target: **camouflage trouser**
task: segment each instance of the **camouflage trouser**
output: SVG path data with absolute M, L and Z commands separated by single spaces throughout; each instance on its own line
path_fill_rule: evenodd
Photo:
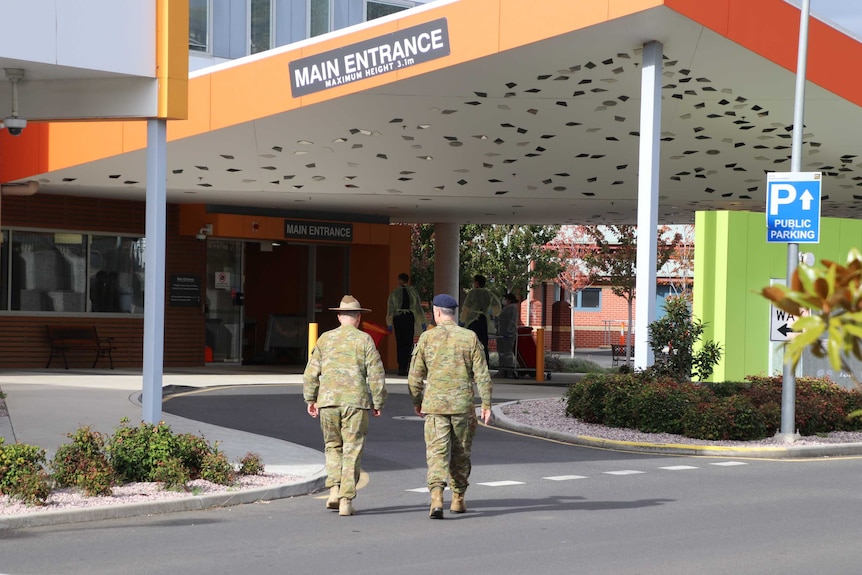
M 445 487 L 451 480 L 451 490 L 456 493 L 464 493 L 469 485 L 468 479 L 471 471 L 471 447 L 477 424 L 476 413 L 472 411 L 464 414 L 447 415 L 429 414 L 425 416 L 424 429 L 426 448 L 426 459 L 428 467 L 427 482 L 429 490 L 438 487 Z
M 356 487 L 360 474 L 361 457 L 368 428 L 369 417 L 368 410 L 352 407 L 341 406 L 320 408 L 320 421 L 325 445 L 326 487 L 340 486 L 339 497 L 353 499 L 356 495 Z

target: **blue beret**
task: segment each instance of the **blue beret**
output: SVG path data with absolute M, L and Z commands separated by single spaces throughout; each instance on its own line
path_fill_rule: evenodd
M 458 307 L 458 303 L 456 299 L 451 296 L 447 294 L 438 294 L 433 298 L 432 302 L 434 306 L 444 308 L 449 308 L 453 309 Z

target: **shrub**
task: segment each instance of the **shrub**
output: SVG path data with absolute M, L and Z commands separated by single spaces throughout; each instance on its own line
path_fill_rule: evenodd
M 706 325 L 693 317 L 687 299 L 680 297 L 667 297 L 665 304 L 666 313 L 664 317 L 649 324 L 648 329 L 648 342 L 656 358 L 656 363 L 649 368 L 655 375 L 670 377 L 679 382 L 689 382 L 693 376 L 702 381 L 709 378 L 716 364 L 720 361 L 722 350 L 720 345 L 711 340 L 704 340 L 696 353 L 693 348 L 700 339 Z
M 241 475 L 261 475 L 264 471 L 264 465 L 260 455 L 253 452 L 249 452 L 240 460 L 238 472 Z
M 638 412 L 636 399 L 640 393 L 643 382 L 636 374 L 621 374 L 607 380 L 607 390 L 604 397 L 603 416 L 604 424 L 615 427 L 637 427 Z
M 203 437 L 192 434 L 180 434 L 175 437 L 175 452 L 177 457 L 187 471 L 190 479 L 200 479 L 206 456 L 213 452 L 214 449 Z
M 111 461 L 118 475 L 127 481 L 161 481 L 171 488 L 177 488 L 190 480 L 200 478 L 216 483 L 228 485 L 234 481 L 233 468 L 224 454 L 201 437 L 190 434 L 174 435 L 167 424 L 161 422 L 156 425 L 142 423 L 136 428 L 128 427 L 125 419 L 116 430 L 108 445 Z
M 566 403 L 565 415 L 587 422 L 619 427 L 635 428 L 645 432 L 659 432 L 679 434 L 694 438 L 712 440 L 732 439 L 745 441 L 764 438 L 775 433 L 780 427 L 782 386 L 781 377 L 750 376 L 745 382 L 728 382 L 704 384 L 674 382 L 665 378 L 656 378 L 654 373 L 648 371 L 637 374 L 590 375 L 570 386 L 563 398 Z M 801 378 L 797 381 L 796 427 L 803 436 L 841 430 L 862 429 L 862 418 L 846 415 L 862 408 L 862 392 L 847 390 L 827 379 Z
M 3 438 L 0 438 L 0 493 L 27 503 L 40 505 L 44 504 L 50 494 L 50 487 L 47 474 L 42 467 L 46 463 L 45 451 L 36 446 L 17 443 L 13 444 L 4 444 Z
M 201 478 L 216 484 L 229 485 L 235 481 L 235 472 L 232 466 L 223 452 L 216 450 L 204 456 L 201 471 Z
M 695 405 L 707 399 L 710 390 L 687 383 L 678 383 L 671 380 L 667 380 L 643 385 L 634 400 L 637 413 L 636 428 L 642 432 L 683 434 L 684 430 L 682 422 L 684 415 Z
M 179 457 L 168 457 L 156 463 L 150 475 L 150 480 L 163 483 L 165 489 L 172 490 L 183 490 L 190 479 L 189 472 Z
M 153 480 L 154 472 L 159 463 L 176 456 L 176 439 L 168 425 L 162 422 L 156 425 L 143 422 L 136 428 L 129 427 L 125 418 L 109 440 L 107 448 L 113 467 L 122 480 L 128 482 Z
M 105 444 L 102 434 L 93 431 L 88 427 L 82 427 L 75 432 L 67 435 L 72 441 L 59 447 L 50 465 L 54 482 L 61 487 L 71 486 L 81 488 L 87 495 L 110 495 L 116 480 L 116 474 L 104 451 Z
M 566 416 L 577 418 L 588 423 L 604 423 L 604 405 L 608 378 L 612 376 L 603 377 L 588 375 L 579 381 L 569 386 L 563 398 L 566 404 L 565 412 Z
M 545 369 L 550 372 L 557 373 L 605 373 L 609 371 L 594 362 L 582 357 L 570 357 L 555 353 L 545 353 Z
M 759 439 L 765 437 L 765 428 L 757 410 L 748 398 L 740 395 L 728 397 L 719 397 L 711 401 L 700 403 L 683 417 L 684 434 L 688 437 L 709 440 L 732 440 L 745 441 Z

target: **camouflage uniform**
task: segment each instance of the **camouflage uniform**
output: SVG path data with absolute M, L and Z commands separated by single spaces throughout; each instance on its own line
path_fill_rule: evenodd
M 444 320 L 436 327 L 422 334 L 414 350 L 408 378 L 408 385 L 414 406 L 420 408 L 425 417 L 426 458 L 428 467 L 427 482 L 429 489 L 446 486 L 450 480 L 453 493 L 465 493 L 471 469 L 471 447 L 477 424 L 474 403 L 474 382 L 478 389 L 483 409 L 490 409 L 492 385 L 483 349 L 474 332 L 457 326 L 452 320 Z
M 361 457 L 368 428 L 368 409 L 383 409 L 387 395 L 383 365 L 379 354 L 370 335 L 350 325 L 343 325 L 322 335 L 313 350 L 303 376 L 304 385 L 303 393 L 306 403 L 316 402 L 320 412 L 321 427 L 324 440 L 327 478 L 325 487 L 340 486 L 340 498 L 353 499 L 356 494 L 356 484 L 359 478 Z

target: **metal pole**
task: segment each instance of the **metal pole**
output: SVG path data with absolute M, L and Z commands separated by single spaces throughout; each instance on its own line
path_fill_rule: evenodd
M 142 418 L 146 423 L 155 424 L 161 421 L 164 342 L 165 286 L 166 223 L 166 119 L 149 119 L 147 123 L 148 142 L 147 149 L 146 220 L 145 291 L 144 322 L 143 371 Z
M 810 0 L 803 0 L 801 8 L 795 95 L 792 141 L 791 172 L 801 172 L 801 158 L 804 129 L 804 109 L 806 74 L 808 33 L 808 29 L 810 10 Z M 778 436 L 785 441 L 792 442 L 796 439 L 795 428 L 795 404 L 796 382 L 794 370 L 785 351 L 783 367 L 781 421 L 780 431 Z M 797 243 L 789 243 L 787 247 L 787 270 L 786 285 L 791 285 L 793 275 L 798 265 L 799 247 Z
M 660 42 L 652 41 L 644 44 L 642 58 L 639 154 L 636 279 L 637 308 L 635 322 L 634 341 L 644 342 L 648 340 L 648 325 L 656 319 L 656 290 L 657 234 L 660 158 L 662 64 L 663 46 Z M 652 349 L 646 345 L 631 346 L 633 342 L 626 338 L 626 365 L 631 366 L 629 355 L 633 348 L 635 369 L 645 369 L 654 363 Z

